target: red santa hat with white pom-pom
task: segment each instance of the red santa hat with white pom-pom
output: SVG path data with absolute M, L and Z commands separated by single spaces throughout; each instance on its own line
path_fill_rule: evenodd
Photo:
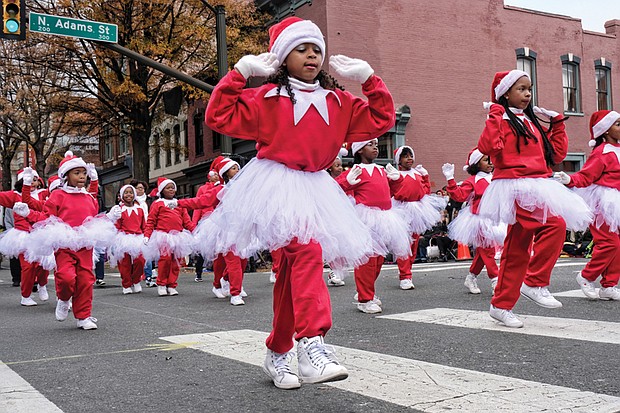
M 285 19 L 269 28 L 269 35 L 270 39 L 269 46 L 269 51 L 276 55 L 281 66 L 289 54 L 292 50 L 301 44 L 306 43 L 316 44 L 321 51 L 321 66 L 325 57 L 325 43 L 323 35 L 319 27 L 311 21 L 292 16 Z
M 590 121 L 591 139 L 588 143 L 589 146 L 593 148 L 596 144 L 596 138 L 597 138 L 607 132 L 616 121 L 620 119 L 620 113 L 614 111 L 604 110 L 600 110 L 592 114 Z
M 216 164 L 213 166 L 214 170 L 218 173 L 221 178 L 224 178 L 225 173 L 229 170 L 234 166 L 239 167 L 239 164 L 235 161 L 229 158 L 220 156 L 212 163 Z
M 530 79 L 529 74 L 523 71 L 519 70 L 510 70 L 512 71 L 497 72 L 494 77 L 492 85 L 492 99 L 493 103 L 498 103 L 501 96 L 503 96 L 520 78 L 524 76 Z
M 156 195 L 161 198 L 161 193 L 166 186 L 172 183 L 176 192 L 177 187 L 175 182 L 172 180 L 162 176 L 158 178 L 157 183 L 157 191 Z
M 404 149 L 409 149 L 411 152 L 412 156 L 415 162 L 415 153 L 413 149 L 409 146 L 405 145 L 398 148 L 394 151 L 394 159 L 395 165 L 399 165 L 400 161 L 400 158 Z
M 53 175 L 48 178 L 48 191 L 50 192 L 57 188 L 62 184 L 61 180 L 58 175 Z
M 58 174 L 61 179 L 65 178 L 67 173 L 71 170 L 79 167 L 86 168 L 86 162 L 80 157 L 74 155 L 72 151 L 66 151 L 63 159 L 60 163 L 58 170 Z
M 484 155 L 477 147 L 473 149 L 472 149 L 469 154 L 467 160 L 467 164 L 463 166 L 463 171 L 467 171 L 468 167 L 477 164 L 484 156 Z

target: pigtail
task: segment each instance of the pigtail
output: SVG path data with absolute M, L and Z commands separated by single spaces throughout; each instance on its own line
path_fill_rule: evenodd
M 319 74 L 318 74 L 316 79 L 319 83 L 321 87 L 328 90 L 332 90 L 339 89 L 344 91 L 346 89 L 338 83 L 336 79 L 323 70 L 320 70 Z
M 477 175 L 478 172 L 480 172 L 480 169 L 477 162 L 476 164 L 470 165 L 466 168 L 466 172 L 471 175 L 473 176 Z
M 604 137 L 604 135 L 602 135 L 598 137 L 593 141 L 595 141 L 595 145 L 592 148 L 592 150 L 599 146 L 605 142 Z
M 353 159 L 354 164 L 361 164 L 362 162 L 361 155 L 358 150 L 354 155 L 354 161 Z
M 289 74 L 286 66 L 280 66 L 277 72 L 268 77 L 264 84 L 271 83 L 278 85 L 277 90 L 278 96 L 280 92 L 283 85 L 284 86 L 289 95 L 290 100 L 294 105 L 296 102 L 295 96 L 289 81 Z

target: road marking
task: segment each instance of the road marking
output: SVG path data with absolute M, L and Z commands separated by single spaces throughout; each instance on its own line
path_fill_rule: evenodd
M 0 412 L 23 413 L 41 412 L 52 413 L 64 413 L 56 405 L 46 398 L 25 380 L 6 365 L 0 361 Z
M 525 323 L 525 328 L 506 328 L 493 321 L 486 311 L 479 311 L 443 308 L 430 309 L 390 315 L 377 316 L 379 318 L 412 322 L 435 324 L 476 329 L 490 330 L 520 334 L 533 335 L 605 343 L 620 344 L 620 323 L 602 321 L 525 315 L 518 316 Z
M 572 290 L 556 293 L 552 293 L 554 297 L 564 297 L 583 298 L 587 298 L 580 289 L 576 289 L 578 290 Z M 598 296 L 598 294 L 600 289 L 596 287 L 596 292 Z
M 441 412 L 449 410 L 463 412 L 498 411 L 520 413 L 559 411 L 584 412 L 616 412 L 620 410 L 620 398 L 558 386 L 446 366 L 339 346 L 334 346 L 338 357 L 350 374 L 348 380 L 322 384 L 343 390 L 426 412 Z M 265 341 L 267 333 L 251 330 L 238 330 L 201 334 L 194 334 L 163 337 L 160 339 L 180 344 L 214 355 L 261 367 L 265 357 Z M 269 380 L 262 371 L 260 380 Z

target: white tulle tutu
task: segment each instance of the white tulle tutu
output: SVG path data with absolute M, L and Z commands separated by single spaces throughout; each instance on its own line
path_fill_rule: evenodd
M 584 230 L 594 218 L 590 209 L 583 199 L 560 183 L 550 178 L 518 178 L 516 179 L 494 179 L 484 193 L 480 202 L 479 213 L 482 217 L 487 217 L 496 223 L 502 222 L 510 225 L 516 223 L 516 213 L 517 205 L 527 211 L 533 212 L 533 218 L 544 224 L 549 216 L 555 216 L 562 217 L 565 221 L 568 229 L 577 231 Z
M 219 254 L 231 251 L 242 258 L 248 258 L 259 250 L 272 250 L 286 246 L 295 238 L 302 244 L 307 244 L 313 240 L 322 246 L 324 259 L 334 268 L 356 267 L 366 262 L 373 251 L 370 233 L 357 216 L 353 206 L 339 186 L 326 171 L 308 172 L 292 169 L 271 160 L 253 158 L 218 195 L 221 202 L 208 218 L 201 220 L 195 232 L 197 250 L 208 260 L 212 260 Z
M 21 254 L 25 254 L 27 251 L 31 243 L 30 232 L 25 231 L 14 228 L 12 228 L 0 234 L 0 253 L 4 256 L 13 258 L 17 258 Z
M 109 249 L 110 254 L 109 261 L 111 266 L 113 267 L 117 266 L 118 261 L 122 259 L 125 254 L 129 254 L 133 260 L 135 259 L 144 253 L 145 246 L 143 242 L 144 238 L 143 234 L 130 234 L 120 231 L 119 231 L 114 242 Z
M 502 223 L 496 224 L 488 218 L 482 217 L 480 215 L 472 213 L 468 205 L 460 210 L 458 215 L 448 226 L 448 234 L 449 238 L 457 241 L 462 244 L 485 248 L 501 246 L 503 245 L 507 230 L 507 225 Z
M 411 254 L 411 247 L 412 239 L 406 223 L 400 214 L 393 210 L 383 210 L 361 204 L 356 204 L 355 209 L 362 222 L 370 229 L 373 247 L 373 255 L 386 256 L 390 251 L 397 258 L 408 258 Z
M 425 195 L 421 200 L 412 202 L 405 202 L 392 199 L 392 206 L 394 211 L 400 214 L 408 226 L 409 233 L 421 234 L 430 229 L 441 220 L 441 210 L 445 209 L 447 202 L 445 198 L 435 195 Z
M 185 257 L 194 251 L 194 239 L 192 233 L 186 230 L 180 231 L 173 231 L 167 232 L 155 230 L 152 233 L 147 246 L 143 246 L 143 255 L 147 262 L 150 261 L 156 261 L 163 255 L 174 255 L 174 257 L 179 258 Z
M 594 214 L 594 223 L 598 229 L 604 222 L 609 226 L 611 231 L 618 233 L 620 228 L 620 191 L 614 188 L 594 184 L 584 188 L 573 188 L 573 191 L 579 195 L 588 205 L 592 210 Z

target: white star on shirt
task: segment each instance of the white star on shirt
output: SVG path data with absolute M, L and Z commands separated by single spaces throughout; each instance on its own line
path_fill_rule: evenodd
M 326 100 L 326 95 L 333 94 L 336 98 L 340 106 L 341 104 L 340 99 L 334 91 L 319 88 L 313 91 L 306 91 L 296 90 L 294 91 L 296 103 L 293 105 L 294 111 L 294 123 L 296 126 L 310 108 L 310 106 L 314 106 L 327 125 L 329 125 L 329 115 Z M 277 87 L 273 87 L 275 88 L 266 93 L 264 97 L 267 98 L 275 96 L 278 96 Z M 289 94 L 285 87 L 281 87 L 279 95 L 282 96 L 289 97 Z
M 620 148 L 610 144 L 606 144 L 604 148 L 603 149 L 603 154 L 610 153 L 608 152 L 613 152 L 616 156 L 617 157 L 619 162 L 620 162 Z

